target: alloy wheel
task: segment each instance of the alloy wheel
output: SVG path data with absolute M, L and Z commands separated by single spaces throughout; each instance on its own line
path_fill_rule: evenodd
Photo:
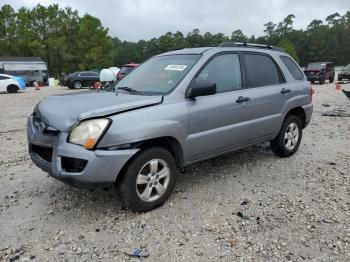
M 136 189 L 137 193 L 141 200 L 145 202 L 152 202 L 157 200 L 164 195 L 167 190 L 170 180 L 171 173 L 168 164 L 164 160 L 160 159 L 152 159 L 145 164 L 141 169 L 138 174 L 136 180 Z
M 286 129 L 285 136 L 284 134 L 284 139 L 285 147 L 289 150 L 293 150 L 296 146 L 298 142 L 299 136 L 299 130 L 298 126 L 295 122 L 291 122 Z

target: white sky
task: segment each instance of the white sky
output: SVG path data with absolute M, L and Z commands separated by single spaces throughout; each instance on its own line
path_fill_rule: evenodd
M 37 4 L 48 5 L 55 2 L 62 7 L 69 6 L 78 10 L 80 15 L 88 13 L 100 19 L 104 27 L 108 27 L 110 36 L 117 37 L 122 40 L 135 41 L 142 39 L 147 40 L 161 35 L 169 31 L 174 32 L 178 30 L 186 34 L 197 27 L 201 32 L 222 33 L 229 35 L 236 29 L 241 29 L 244 34 L 259 36 L 263 34 L 264 24 L 270 21 L 277 23 L 289 14 L 295 14 L 295 28 L 305 28 L 314 19 L 324 20 L 328 15 L 338 12 L 342 15 L 350 9 L 350 0 L 246 0 L 242 1 L 234 0 L 132 0 L 59 0 L 54 1 L 48 0 L 0 0 L 0 5 L 9 4 L 15 8 L 24 7 L 31 8 Z

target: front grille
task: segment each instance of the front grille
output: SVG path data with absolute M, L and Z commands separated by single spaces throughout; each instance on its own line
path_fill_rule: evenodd
M 36 114 L 33 114 L 33 123 L 35 127 L 36 130 L 43 134 L 53 136 L 57 136 L 58 132 L 59 134 L 58 130 L 54 129 L 55 128 L 50 127 L 44 123 L 38 115 L 38 113 L 34 113 Z
M 53 152 L 52 148 L 49 148 L 36 145 L 32 144 L 31 147 L 31 151 L 46 161 L 51 163 L 52 162 L 52 158 Z
M 78 158 L 62 157 L 61 159 L 62 169 L 67 172 L 78 172 L 78 173 L 83 171 L 87 163 L 87 160 L 79 159 Z

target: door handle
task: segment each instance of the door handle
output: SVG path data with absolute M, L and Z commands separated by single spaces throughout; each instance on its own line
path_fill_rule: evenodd
M 291 92 L 291 90 L 290 89 L 282 88 L 281 93 L 282 94 L 286 94 Z
M 239 96 L 236 101 L 236 103 L 241 103 L 246 102 L 250 100 L 250 98 L 248 97 Z

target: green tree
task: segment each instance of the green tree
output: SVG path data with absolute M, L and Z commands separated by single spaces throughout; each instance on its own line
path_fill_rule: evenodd
M 278 46 L 285 50 L 286 52 L 298 62 L 300 61 L 296 50 L 295 47 L 292 42 L 285 38 L 286 39 L 282 39 L 278 44 Z

